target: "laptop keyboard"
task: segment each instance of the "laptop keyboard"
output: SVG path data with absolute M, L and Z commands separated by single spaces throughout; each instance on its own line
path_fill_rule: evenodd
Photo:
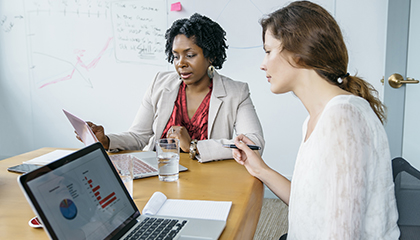
M 147 240 L 151 239 L 156 240 L 169 240 L 174 238 L 180 230 L 184 227 L 187 222 L 187 220 L 182 221 L 173 219 L 153 218 L 146 218 L 137 226 L 133 230 L 124 240 L 130 240 L 134 239 L 139 240 Z
M 133 171 L 134 175 L 141 174 L 149 173 L 153 172 L 157 172 L 157 169 L 148 164 L 141 160 L 135 157 L 133 157 Z

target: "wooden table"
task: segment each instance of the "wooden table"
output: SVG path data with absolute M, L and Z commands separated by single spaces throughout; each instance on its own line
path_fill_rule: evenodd
M 210 162 L 202 164 L 188 158 L 188 154 L 181 154 L 180 164 L 188 168 L 187 172 L 181 172 L 179 180 L 175 182 L 162 182 L 156 177 L 135 180 L 133 198 L 140 211 L 154 192 L 159 191 L 163 193 L 170 199 L 210 200 L 221 201 L 232 201 L 233 203 L 227 221 L 227 225 L 219 239 L 253 239 L 261 210 L 263 195 L 263 184 L 257 179 L 249 175 L 245 168 L 232 160 Z M 7 168 L 55 150 L 55 148 L 44 148 L 0 161 L 0 239 L 48 239 L 47 234 L 41 229 L 34 229 L 28 226 L 28 221 L 35 216 L 16 181 L 19 174 L 8 172 Z

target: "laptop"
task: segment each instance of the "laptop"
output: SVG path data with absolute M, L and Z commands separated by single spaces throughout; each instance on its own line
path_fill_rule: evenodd
M 134 156 L 134 166 L 133 173 L 134 179 L 149 177 L 158 175 L 157 157 L 155 152 L 149 151 L 151 152 L 147 152 L 131 153 L 130 155 Z M 72 125 L 78 135 L 82 140 L 86 147 L 87 146 L 92 144 L 98 142 L 96 135 L 92 131 L 88 124 L 82 119 L 69 112 L 64 109 L 62 109 L 64 113 Z M 179 164 L 179 172 L 189 170 L 185 167 Z M 116 155 L 112 155 L 110 159 L 120 157 L 122 156 Z
M 144 178 L 158 175 L 158 164 L 157 159 L 156 152 L 150 151 L 147 151 L 143 152 L 137 152 L 126 154 L 124 154 L 110 155 L 111 160 L 116 159 L 123 157 L 125 157 L 125 155 L 129 155 L 133 157 L 133 175 L 134 179 Z M 189 170 L 189 169 L 181 165 L 179 165 L 179 170 L 180 172 Z
M 132 239 L 128 237 L 137 237 L 147 235 L 144 239 L 155 239 L 150 236 L 160 235 L 156 232 L 162 228 L 167 229 L 163 225 L 169 224 L 169 230 L 163 230 L 165 236 L 161 239 L 217 239 L 223 231 L 227 221 L 168 217 L 144 215 L 140 213 L 117 173 L 103 147 L 100 143 L 95 143 L 78 151 L 28 173 L 21 175 L 18 180 L 23 192 L 35 213 L 43 224 L 44 228 L 51 239 L 84 239 L 88 240 L 105 239 Z

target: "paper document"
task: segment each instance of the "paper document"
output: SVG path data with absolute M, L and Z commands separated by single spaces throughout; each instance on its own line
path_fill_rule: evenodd
M 166 199 L 168 198 L 161 192 L 155 192 L 149 200 L 143 209 L 142 214 L 149 215 L 153 215 L 168 216 L 177 217 L 194 218 L 216 220 L 221 220 L 226 221 L 229 214 L 230 209 L 233 203 L 229 201 L 214 201 L 192 200 Z
M 24 162 L 22 162 L 26 164 L 30 164 L 41 165 L 42 166 L 50 163 L 54 161 L 70 154 L 74 152 L 74 150 L 54 150 L 54 151 L 32 159 Z
M 92 131 L 88 124 L 83 120 L 67 111 L 63 109 L 62 109 L 68 119 L 71 123 L 79 137 L 80 137 L 85 145 L 86 146 L 90 145 L 94 143 L 98 142 L 96 136 Z

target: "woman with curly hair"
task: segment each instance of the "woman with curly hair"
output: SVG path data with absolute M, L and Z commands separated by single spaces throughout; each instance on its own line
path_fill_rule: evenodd
M 180 147 L 183 152 L 189 152 L 192 159 L 196 158 L 202 162 L 232 158 L 232 153 L 230 149 L 223 148 L 222 144 L 233 143 L 234 134 L 244 134 L 255 143 L 263 147 L 264 143 L 262 128 L 251 100 L 248 85 L 218 74 L 214 69 L 221 69 L 226 59 L 226 33 L 217 23 L 206 17 L 195 13 L 188 19 L 182 19 L 175 21 L 165 34 L 166 42 L 166 53 L 168 62 L 173 63 L 176 71 L 158 73 L 147 91 L 132 125 L 128 131 L 123 133 L 105 135 L 104 127 L 88 122 L 96 136 L 106 149 L 111 151 L 126 150 L 154 150 L 156 140 L 160 138 L 176 138 L 180 140 Z
M 395 197 L 390 154 L 387 137 L 383 124 L 385 117 L 384 106 L 377 97 L 377 93 L 371 85 L 362 79 L 347 72 L 348 54 L 339 26 L 332 16 L 322 7 L 308 1 L 296 1 L 270 14 L 262 20 L 264 49 L 266 54 L 260 67 L 266 74 L 272 93 L 280 94 L 292 91 L 302 102 L 309 114 L 303 125 L 302 141 L 297 156 L 293 176 L 291 181 L 266 165 L 258 153 L 249 149 L 245 144 L 253 144 L 252 140 L 243 135 L 237 137 L 234 142 L 240 150 L 233 150 L 235 160 L 246 167 L 250 174 L 260 179 L 281 199 L 289 206 L 287 239 L 399 239 L 399 230 L 397 224 L 398 216 Z

